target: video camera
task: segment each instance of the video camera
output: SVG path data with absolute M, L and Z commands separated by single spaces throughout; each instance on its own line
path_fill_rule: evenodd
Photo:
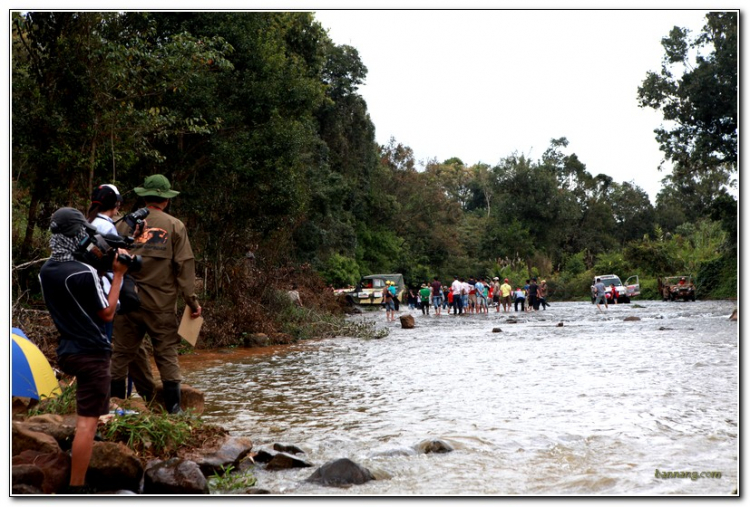
M 92 266 L 102 273 L 112 270 L 112 264 L 118 248 L 128 249 L 134 241 L 132 237 L 122 237 L 117 235 L 94 233 L 91 232 L 79 242 L 77 251 L 74 253 L 74 257 L 83 262 Z M 139 255 L 117 254 L 118 261 L 128 266 L 128 272 L 135 272 L 140 270 L 142 266 L 142 257 Z

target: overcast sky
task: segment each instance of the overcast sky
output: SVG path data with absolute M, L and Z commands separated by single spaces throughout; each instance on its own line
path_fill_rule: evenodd
M 318 10 L 315 15 L 335 43 L 354 46 L 368 70 L 365 85 L 359 88 L 374 123 L 378 144 L 387 144 L 391 137 L 412 148 L 417 162 L 458 157 L 467 165 L 483 162 L 492 165 L 514 152 L 539 160 L 553 138 L 566 137 L 570 143 L 565 154 L 576 153 L 591 175 L 606 174 L 618 182 L 632 181 L 647 192 L 653 203 L 666 173 L 656 170 L 662 158 L 653 131 L 663 123 L 661 112 L 637 107 L 637 90 L 649 71 L 659 71 L 664 52 L 660 42 L 675 25 L 699 32 L 705 21 L 706 10 Z

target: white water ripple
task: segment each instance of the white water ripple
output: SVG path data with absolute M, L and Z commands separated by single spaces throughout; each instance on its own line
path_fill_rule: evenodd
M 204 420 L 225 426 L 235 434 L 251 437 L 259 448 L 270 448 L 274 442 L 293 443 L 306 451 L 306 458 L 316 466 L 345 456 L 375 471 L 379 480 L 346 489 L 327 488 L 303 482 L 315 468 L 272 472 L 257 469 L 258 486 L 279 494 L 319 495 L 728 495 L 738 484 L 739 371 L 738 323 L 728 321 L 734 302 L 693 302 L 639 302 L 629 305 L 612 305 L 604 314 L 588 303 L 553 303 L 548 310 L 532 313 L 426 317 L 415 311 L 416 327 L 407 331 L 397 323 L 386 323 L 384 312 L 370 312 L 352 318 L 371 319 L 390 330 L 390 336 L 376 340 L 340 338 L 315 341 L 271 353 L 238 358 L 227 354 L 225 363 L 185 372 L 185 382 L 207 393 Z M 433 438 L 446 441 L 456 449 L 447 455 L 410 453 L 420 441 Z M 719 471 L 722 478 L 664 479 L 655 477 L 655 471 Z M 641 320 L 624 321 L 630 315 Z

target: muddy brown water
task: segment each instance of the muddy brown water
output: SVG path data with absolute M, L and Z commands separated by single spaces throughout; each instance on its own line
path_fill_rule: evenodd
M 371 320 L 391 331 L 386 338 L 367 340 L 345 337 L 310 341 L 292 346 L 217 351 L 181 357 L 185 382 L 206 392 L 205 421 L 226 426 L 234 434 L 252 438 L 257 448 L 271 449 L 274 442 L 298 445 L 315 468 L 271 472 L 256 468 L 257 485 L 278 494 L 303 495 L 727 495 L 738 486 L 739 358 L 738 323 L 727 320 L 737 303 L 720 301 L 672 302 L 636 301 L 628 305 L 614 305 L 602 314 L 590 303 L 557 303 L 538 313 L 426 316 L 413 311 L 417 326 L 409 331 L 386 321 L 382 310 L 351 318 Z M 303 481 L 320 465 L 345 456 L 370 469 L 378 480 L 345 489 L 321 487 Z M 446 454 L 419 454 L 413 449 L 426 439 L 442 439 L 456 450 Z M 630 315 L 641 320 L 624 321 Z

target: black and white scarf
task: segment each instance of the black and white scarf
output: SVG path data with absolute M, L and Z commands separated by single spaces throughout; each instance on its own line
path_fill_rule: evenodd
M 87 235 L 85 228 L 81 227 L 81 229 L 77 235 L 73 237 L 66 236 L 62 234 L 53 234 L 50 240 L 50 247 L 52 251 L 51 259 L 55 261 L 62 262 L 72 261 L 75 260 L 73 254 L 77 249 L 79 244 Z

